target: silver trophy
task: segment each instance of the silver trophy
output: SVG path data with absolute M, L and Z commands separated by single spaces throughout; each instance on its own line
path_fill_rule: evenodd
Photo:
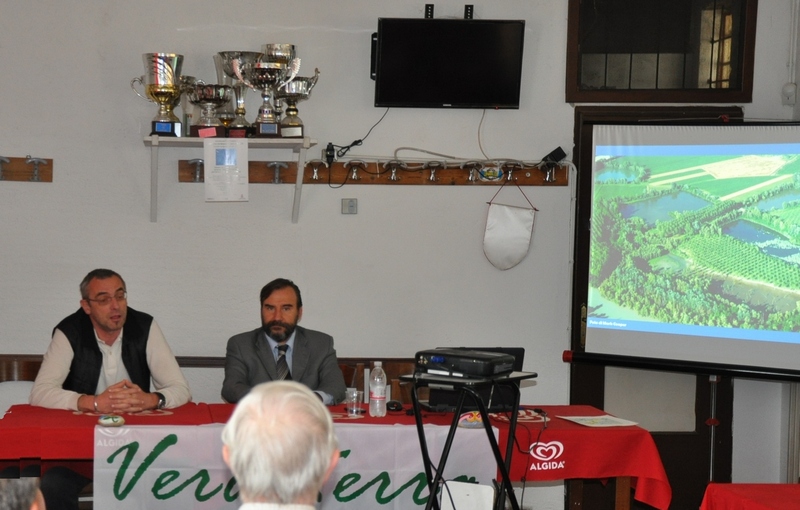
M 289 66 L 291 75 L 286 82 L 291 82 L 294 78 L 299 70 L 300 60 L 296 58 L 296 49 L 294 45 L 290 44 L 269 43 L 262 45 L 262 50 L 263 54 L 262 61 L 275 62 L 284 63 Z M 282 103 L 279 101 L 276 102 L 273 94 L 273 103 L 274 113 L 279 121 L 282 114 Z M 277 91 L 278 86 L 273 92 Z
M 197 80 L 194 76 L 182 75 L 179 80 L 181 89 L 181 95 L 176 101 L 173 108 L 181 107 L 182 112 L 181 121 L 186 131 L 193 123 L 194 109 L 192 104 L 189 102 L 188 93 L 192 90 L 197 82 Z
M 245 85 L 260 92 L 262 97 L 262 104 L 254 124 L 255 129 L 254 136 L 269 137 L 277 137 L 281 136 L 279 117 L 276 113 L 272 99 L 276 90 L 293 80 L 299 70 L 300 60 L 294 56 L 294 46 L 286 44 L 266 44 L 260 61 L 249 64 L 243 64 L 238 60 L 233 60 L 232 65 L 235 74 Z
M 298 137 L 302 138 L 304 135 L 304 124 L 298 115 L 297 102 L 308 99 L 312 90 L 316 84 L 320 73 L 318 69 L 315 69 L 315 73 L 313 77 L 296 77 L 290 82 L 281 87 L 275 94 L 275 100 L 282 100 L 287 104 L 286 115 L 281 121 L 281 132 L 283 137 Z
M 213 56 L 217 79 L 217 84 L 224 85 L 232 88 L 234 83 L 235 77 L 228 76 L 224 71 L 224 63 L 222 58 L 218 53 Z M 234 111 L 233 101 L 228 101 L 228 102 L 220 106 L 216 110 L 216 116 L 226 128 L 231 124 L 236 115 Z
M 180 79 L 183 55 L 168 53 L 147 53 L 142 55 L 145 70 L 145 74 L 131 80 L 131 87 L 136 94 L 147 100 L 157 103 L 159 107 L 157 115 L 153 118 L 151 135 L 172 136 L 181 136 L 181 122 L 173 112 L 174 105 L 179 101 L 182 92 Z M 140 93 L 135 86 L 136 82 L 144 88 L 144 94 Z
M 246 120 L 245 99 L 248 88 L 241 79 L 238 78 L 233 68 L 233 63 L 235 60 L 240 68 L 251 66 L 260 60 L 263 54 L 258 52 L 240 51 L 225 51 L 217 53 L 221 60 L 223 72 L 228 76 L 234 80 L 232 87 L 233 87 L 235 106 L 235 116 L 228 126 L 229 137 L 244 137 L 250 134 L 251 124 Z
M 191 136 L 208 137 L 224 137 L 226 133 L 225 127 L 221 120 L 216 116 L 216 109 L 230 102 L 232 94 L 232 87 L 227 85 L 212 84 L 208 84 L 198 81 L 188 93 L 189 102 L 202 108 L 202 114 L 196 123 L 191 126 L 190 131 Z

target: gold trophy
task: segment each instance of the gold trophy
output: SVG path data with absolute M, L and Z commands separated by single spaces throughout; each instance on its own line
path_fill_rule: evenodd
M 308 99 L 312 90 L 316 84 L 320 73 L 318 69 L 315 69 L 315 73 L 313 77 L 297 77 L 276 91 L 275 98 L 278 100 L 282 100 L 287 104 L 286 115 L 281 121 L 281 133 L 283 137 L 292 138 L 302 138 L 304 135 L 304 126 L 302 121 L 298 115 L 297 102 Z
M 142 55 L 146 74 L 131 80 L 131 87 L 137 95 L 147 100 L 157 103 L 159 107 L 157 115 L 153 118 L 151 135 L 168 136 L 183 136 L 181 122 L 173 112 L 174 105 L 180 100 L 182 89 L 180 80 L 183 55 L 168 53 L 147 53 Z M 144 95 L 136 89 L 136 82 L 144 88 Z

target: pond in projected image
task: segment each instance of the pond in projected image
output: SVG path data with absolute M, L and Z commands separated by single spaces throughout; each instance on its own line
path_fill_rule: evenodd
M 639 217 L 646 221 L 649 225 L 653 225 L 659 221 L 668 221 L 673 219 L 671 213 L 693 211 L 701 209 L 710 203 L 687 192 L 679 192 L 672 194 L 620 206 L 620 212 L 624 218 Z
M 758 209 L 763 212 L 782 208 L 787 202 L 800 201 L 800 191 L 787 191 L 779 194 L 773 197 L 770 197 L 760 201 L 757 205 Z
M 738 220 L 723 227 L 723 233 L 731 236 L 737 239 L 757 246 L 765 253 L 785 260 L 788 262 L 794 262 L 791 257 L 800 253 L 800 248 L 792 244 L 780 235 L 773 231 L 753 223 L 746 220 Z
M 602 184 L 614 182 L 626 183 L 630 183 L 634 182 L 639 174 L 634 171 L 622 169 L 605 169 L 596 174 L 595 181 Z

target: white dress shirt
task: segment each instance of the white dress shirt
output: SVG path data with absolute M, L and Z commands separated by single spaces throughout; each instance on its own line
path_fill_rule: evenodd
M 68 375 L 74 355 L 70 342 L 61 330 L 56 329 L 37 375 L 29 400 L 32 405 L 49 408 L 78 410 L 78 400 L 82 394 L 63 389 L 62 386 Z M 164 395 L 167 407 L 177 407 L 191 401 L 191 396 L 188 383 L 182 373 L 172 352 L 155 320 L 153 320 L 150 329 L 146 349 L 146 357 L 151 376 L 152 391 L 158 391 Z M 102 366 L 95 394 L 99 394 L 115 383 L 130 378 L 122 360 L 123 329 L 117 339 L 109 346 L 94 334 L 103 357 Z

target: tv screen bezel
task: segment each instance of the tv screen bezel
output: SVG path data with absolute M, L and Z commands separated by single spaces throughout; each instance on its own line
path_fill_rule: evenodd
M 419 18 L 378 18 L 378 32 L 372 34 L 372 57 L 371 74 L 375 83 L 374 106 L 379 107 L 471 109 L 519 109 L 520 105 L 524 48 L 525 19 L 483 19 Z M 395 27 L 405 25 L 411 30 L 429 29 L 435 27 L 440 30 L 458 24 L 459 28 L 468 27 L 479 27 L 483 25 L 512 26 L 518 27 L 519 46 L 517 55 L 513 59 L 512 79 L 509 80 L 509 87 L 513 87 L 511 98 L 500 101 L 496 98 L 481 96 L 459 101 L 434 100 L 428 101 L 412 95 L 404 97 L 395 95 L 387 97 L 385 88 L 382 87 L 385 63 L 382 32 L 389 23 Z M 480 70 L 474 70 L 475 75 L 485 79 L 491 79 L 491 76 L 480 76 Z M 409 87 L 413 86 L 413 77 L 408 83 Z

